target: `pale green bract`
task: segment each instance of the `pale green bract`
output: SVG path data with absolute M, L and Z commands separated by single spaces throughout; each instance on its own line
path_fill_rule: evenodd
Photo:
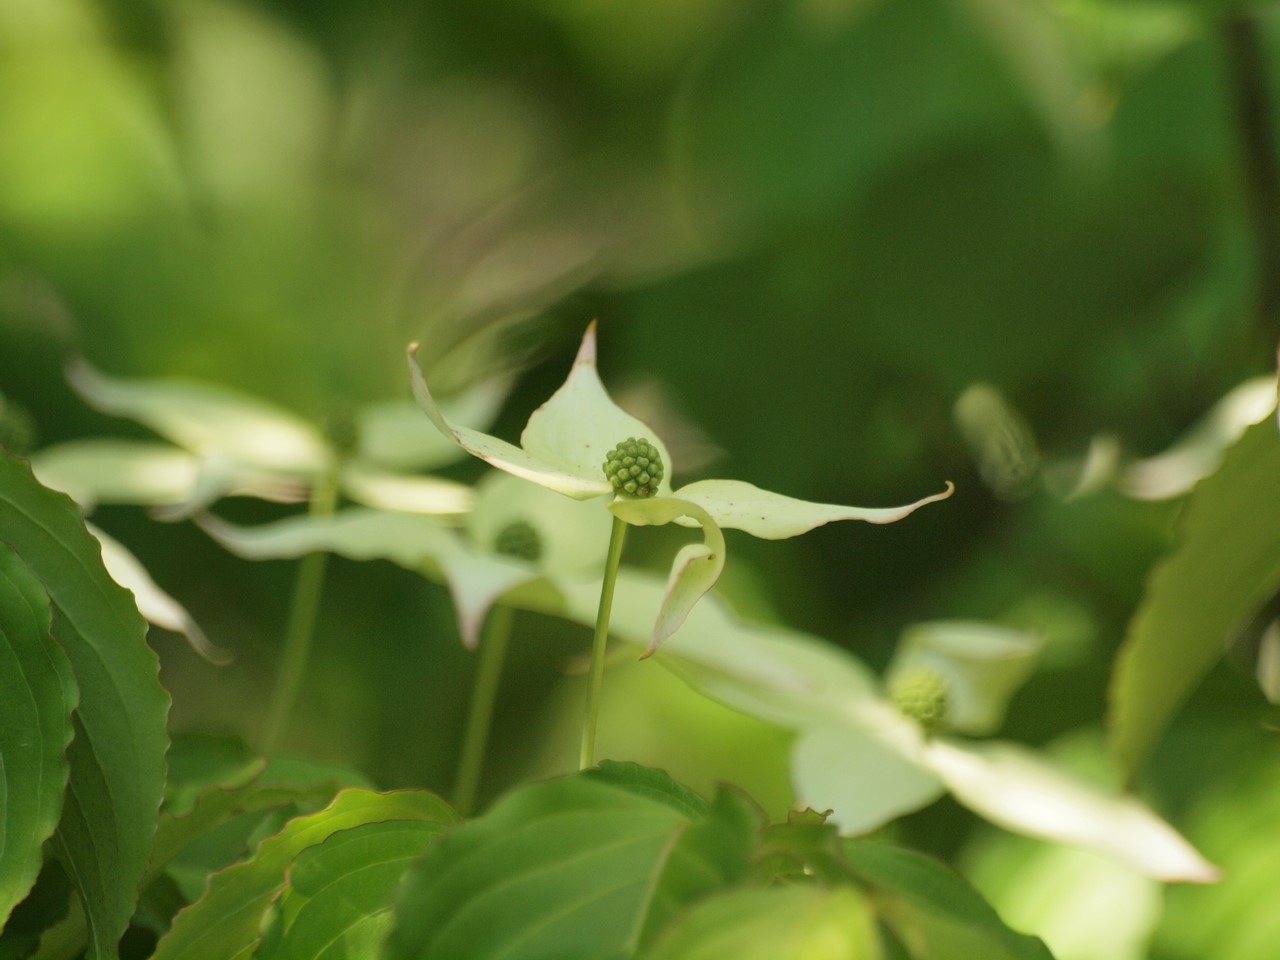
M 739 622 L 714 595 L 700 604 L 660 651 L 658 659 L 701 692 L 740 712 L 797 732 L 790 764 L 798 805 L 832 811 L 829 820 L 850 836 L 863 834 L 929 804 L 948 792 L 976 813 L 1013 832 L 1097 851 L 1161 881 L 1210 882 L 1219 874 L 1181 835 L 1136 797 L 1094 785 L 1047 762 L 1032 750 L 1009 743 L 927 735 L 919 724 L 900 713 L 882 693 L 879 678 L 854 656 L 817 638 L 785 628 Z M 941 672 L 957 695 L 957 719 L 970 729 L 988 729 L 1001 718 L 1016 685 L 1008 679 L 1014 670 L 1026 676 L 1038 650 L 1037 639 L 990 623 L 944 621 L 911 628 L 894 671 L 928 666 Z M 639 646 L 648 642 L 643 617 L 663 593 L 661 580 L 624 569 L 617 582 L 612 633 Z M 596 600 L 588 584 L 565 592 L 565 615 L 584 623 L 593 622 Z M 974 678 L 985 659 L 997 678 L 989 686 Z M 987 700 L 982 710 L 973 709 L 971 700 Z
M 465 486 L 414 471 L 434 469 L 456 459 L 456 447 L 423 426 L 417 406 L 410 400 L 392 400 L 362 406 L 353 413 L 354 448 L 343 456 L 313 423 L 268 402 L 219 385 L 183 380 L 118 378 L 100 372 L 80 358 L 68 364 L 67 379 L 89 405 L 102 412 L 135 420 L 153 430 L 170 443 L 95 438 L 69 441 L 36 452 L 31 459 L 38 478 L 48 486 L 67 492 L 89 511 L 98 503 L 143 504 L 172 519 L 192 515 L 226 495 L 243 495 L 284 502 L 304 500 L 316 479 L 334 472 L 346 495 L 368 506 L 436 515 L 460 515 L 470 508 L 470 491 Z M 450 401 L 459 414 L 486 421 L 494 415 L 507 389 L 504 379 L 488 380 Z
M 697 601 L 713 586 L 723 569 L 725 549 L 722 527 L 731 527 L 768 540 L 794 537 L 831 521 L 853 519 L 882 524 L 898 521 L 926 503 L 948 498 L 955 488 L 949 483 L 944 491 L 900 507 L 868 508 L 808 502 L 766 491 L 745 482 L 729 480 L 703 480 L 673 491 L 669 480 L 674 468 L 668 449 L 647 425 L 618 407 L 609 396 L 596 369 L 596 323 L 589 324 L 567 379 L 551 398 L 531 414 L 518 446 L 478 430 L 452 423 L 433 397 L 415 360 L 416 344 L 409 345 L 409 373 L 415 397 L 434 425 L 466 451 L 504 471 L 574 499 L 582 500 L 615 494 L 601 467 L 609 451 L 629 437 L 644 437 L 658 449 L 666 469 L 654 496 L 640 501 L 617 495 L 608 506 L 613 515 L 632 525 L 660 525 L 673 522 L 702 528 L 704 543 L 685 546 L 676 555 L 644 656 L 652 654 L 685 620 Z
M 236 526 L 206 514 L 195 521 L 229 551 L 249 560 L 296 558 L 314 551 L 329 551 L 355 560 L 384 559 L 447 583 L 455 608 L 460 635 L 467 648 L 477 647 L 480 627 L 493 604 L 519 590 L 521 605 L 554 614 L 560 603 L 560 595 L 569 583 L 587 581 L 597 592 L 611 518 L 603 503 L 573 501 L 495 470 L 477 484 L 474 508 L 461 531 L 448 528 L 426 516 L 362 508 L 344 509 L 330 517 L 298 516 L 252 528 Z M 542 546 L 540 556 L 531 562 L 503 554 L 496 548 L 500 534 L 513 523 L 528 524 Z

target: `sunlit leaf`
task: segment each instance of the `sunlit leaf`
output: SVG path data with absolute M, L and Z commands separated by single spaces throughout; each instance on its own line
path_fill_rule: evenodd
M 853 873 L 872 887 L 879 912 L 903 942 L 931 960 L 969 960 L 979 957 L 989 960 L 1053 960 L 1050 953 L 1041 940 L 1015 932 L 1005 925 L 992 907 L 958 874 L 941 862 L 904 848 L 868 841 L 845 841 L 842 857 Z
M 303 850 L 323 842 L 335 833 L 368 823 L 404 820 L 432 823 L 442 828 L 458 821 L 455 813 L 435 795 L 421 791 L 405 791 L 382 794 L 351 788 L 340 793 L 331 806 L 320 812 L 292 820 L 281 832 L 264 840 L 250 859 L 214 874 L 203 897 L 176 915 L 172 927 L 156 946 L 155 960 L 200 960 L 236 960 L 253 954 L 261 937 L 261 924 L 270 905 L 286 884 L 286 871 Z
M 390 925 L 392 901 L 404 873 L 439 832 L 440 824 L 409 819 L 364 824 L 334 834 L 324 841 L 303 851 L 289 870 L 287 884 L 273 908 L 273 920 L 257 956 L 265 960 L 343 960 L 375 956 Z
M 735 801 L 717 801 L 703 820 L 690 817 L 683 802 L 673 804 L 670 790 L 633 776 L 624 787 L 592 774 L 527 787 L 505 797 L 486 815 L 445 836 L 409 874 L 396 908 L 396 921 L 385 955 L 391 960 L 448 956 L 457 960 L 521 960 L 559 956 L 585 960 L 631 956 L 641 943 L 648 923 L 722 887 L 747 866 L 743 856 L 736 866 L 725 862 L 726 852 L 746 849 L 742 838 L 754 830 Z M 724 832 L 717 838 L 704 826 L 720 819 Z
M 1156 931 L 1151 956 L 1167 957 L 1171 960 L 1268 960 L 1280 946 L 1280 917 L 1275 908 L 1276 891 L 1280 888 L 1280 838 L 1272 827 L 1280 816 L 1280 766 L 1269 742 L 1242 764 L 1233 764 L 1226 776 L 1203 794 L 1189 825 L 1192 837 L 1223 866 L 1223 881 L 1208 887 L 1178 887 L 1166 891 L 1164 919 Z
M 1144 960 L 1148 955 L 1147 944 L 1161 913 L 1161 885 L 1111 859 L 1089 851 L 1041 843 L 1011 834 L 992 832 L 967 846 L 963 854 L 963 871 L 1012 927 L 1040 935 L 1058 960 Z M 1081 917 L 1090 917 L 1092 922 L 1080 923 Z
M 13 550 L 0 541 L 0 690 L 5 691 L 0 698 L 0 928 L 34 883 L 42 863 L 41 845 L 56 830 L 69 771 L 64 753 L 72 735 L 71 712 L 77 702 L 76 686 L 65 653 L 52 638 L 49 600 L 43 587 Z
M 55 846 L 82 898 L 88 923 L 90 957 L 112 957 L 136 903 L 138 884 L 146 868 L 165 776 L 166 724 L 169 700 L 159 683 L 157 658 L 145 643 L 145 625 L 129 592 L 112 581 L 101 562 L 99 545 L 85 527 L 78 508 L 69 498 L 38 486 L 26 464 L 0 456 L 0 530 L 45 587 L 54 605 L 53 634 L 66 652 L 80 690 L 79 704 L 73 716 L 76 732 L 67 754 L 71 769 L 67 798 Z
M 1151 574 L 1142 602 L 1133 617 L 1117 658 L 1110 688 L 1109 732 L 1111 748 L 1131 773 L 1144 761 L 1167 723 L 1198 682 L 1224 653 L 1231 639 L 1280 588 L 1280 442 L 1274 422 L 1267 420 L 1250 427 L 1228 452 L 1219 470 L 1195 487 L 1181 520 L 1176 546 Z
M 866 898 L 851 887 L 828 888 L 808 885 L 757 889 L 744 889 L 727 892 L 701 903 L 675 923 L 653 949 L 641 953 L 642 960 L 719 960 L 730 957 L 740 960 L 878 960 L 882 957 L 874 918 Z

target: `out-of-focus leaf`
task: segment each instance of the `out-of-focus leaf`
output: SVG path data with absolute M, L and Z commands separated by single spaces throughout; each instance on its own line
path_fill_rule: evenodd
M 693 819 L 680 792 L 641 774 L 625 776 L 623 787 L 608 781 L 627 771 L 620 769 L 525 787 L 500 801 L 487 815 L 444 837 L 408 875 L 396 908 L 396 920 L 385 955 L 392 960 L 446 956 L 458 960 L 522 960 L 558 956 L 587 960 L 631 956 L 640 945 L 649 923 L 671 915 L 685 905 L 728 884 L 747 868 L 743 839 L 754 832 L 738 802 L 717 800 L 704 819 Z
M 389 928 L 393 899 L 406 868 L 422 854 L 441 828 L 438 823 L 409 820 L 395 820 L 362 825 L 336 833 L 320 844 L 303 851 L 289 870 L 287 884 L 273 908 L 273 919 L 257 955 L 264 960 L 338 960 L 374 957 Z
M 64 751 L 73 735 L 71 715 L 78 696 L 68 657 L 52 638 L 50 604 L 43 587 L 13 550 L 0 540 L 0 691 L 0 843 L 0 929 L 16 904 L 28 894 L 41 868 L 41 848 L 58 824 L 69 771 Z
M 142 615 L 153 624 L 184 636 L 194 651 L 212 663 L 224 665 L 233 659 L 229 651 L 211 643 L 186 609 L 158 586 L 140 562 L 127 548 L 95 526 L 88 524 L 89 530 L 101 544 L 103 564 L 114 581 L 131 592 Z
M 1164 499 L 1186 494 L 1201 480 L 1218 468 L 1226 450 L 1238 441 L 1248 427 L 1266 418 L 1275 410 L 1277 383 L 1273 376 L 1251 378 L 1230 391 L 1199 421 L 1195 424 L 1172 446 L 1160 454 L 1129 464 L 1118 479 L 1118 486 L 1125 494 L 1141 499 Z
M 1030 127 L 1031 103 L 1004 54 L 1012 46 L 996 39 L 1018 16 L 1016 10 L 998 10 L 998 4 L 870 3 L 761 5 L 746 15 L 737 32 L 695 73 L 674 121 L 676 152 L 691 208 L 733 227 L 816 214 L 857 195 L 877 174 L 905 156 L 1001 128 Z
M 814 885 L 734 890 L 704 901 L 678 920 L 652 949 L 641 953 L 642 960 L 716 960 L 731 957 L 737 960 L 879 960 L 882 955 L 873 915 L 866 898 L 851 887 L 826 888 Z
M 992 832 L 965 849 L 963 871 L 1010 925 L 1042 937 L 1058 960 L 1146 960 L 1148 940 L 1161 915 L 1161 888 L 1158 883 L 1106 857 L 1089 851 L 1045 844 L 1011 834 Z M 1082 924 L 1081 917 L 1093 918 Z
M 843 846 L 843 858 L 854 875 L 871 885 L 879 915 L 891 925 L 900 939 L 931 960 L 968 960 L 979 957 L 989 960 L 1052 960 L 1052 955 L 1039 939 L 1012 931 L 970 884 L 946 865 L 914 851 L 877 842 L 846 840 Z
M 238 960 L 254 953 L 261 939 L 261 923 L 273 901 L 287 883 L 286 871 L 302 852 L 336 833 L 367 823 L 406 820 L 430 823 L 442 828 L 457 822 L 457 815 L 437 796 L 421 791 L 406 791 L 381 794 L 365 790 L 344 790 L 326 810 L 294 819 L 281 832 L 264 840 L 249 860 L 229 867 L 213 876 L 204 897 L 177 914 L 168 933 L 157 944 L 155 960 L 210 958 L 214 960 Z
M 1268 743 L 1254 761 L 1235 767 L 1230 776 L 1201 798 L 1190 826 L 1191 836 L 1225 868 L 1222 882 L 1211 887 L 1179 887 L 1166 891 L 1164 919 L 1156 931 L 1152 955 L 1173 960 L 1268 960 L 1280 951 L 1280 916 L 1275 907 L 1276 890 L 1280 888 L 1280 839 L 1273 827 L 1280 815 L 1280 765 Z
M 1040 467 L 1040 457 L 1034 433 L 1023 415 L 1015 409 L 995 386 L 987 383 L 976 383 L 967 388 L 956 401 L 953 408 L 953 417 L 970 451 L 982 478 L 998 497 L 1008 500 L 1017 500 L 1027 495 Z
M 0 530 L 45 587 L 54 605 L 53 634 L 66 652 L 80 690 L 79 704 L 73 716 L 76 733 L 67 753 L 71 769 L 67 796 L 55 846 L 82 898 L 88 925 L 90 958 L 111 958 L 133 911 L 139 882 L 146 868 L 165 778 L 166 724 L 169 700 L 158 681 L 158 661 L 145 642 L 145 626 L 130 593 L 112 580 L 101 563 L 99 545 L 87 531 L 78 508 L 69 498 L 40 487 L 25 464 L 0 456 Z
M 1141 765 L 1167 722 L 1199 681 L 1224 652 L 1233 635 L 1280 589 L 1280 442 L 1274 422 L 1267 420 L 1250 427 L 1228 452 L 1219 470 L 1196 486 L 1181 520 L 1176 547 L 1151 575 L 1141 604 L 1132 619 L 1117 658 L 1110 688 L 1109 739 L 1112 750 L 1131 774 Z

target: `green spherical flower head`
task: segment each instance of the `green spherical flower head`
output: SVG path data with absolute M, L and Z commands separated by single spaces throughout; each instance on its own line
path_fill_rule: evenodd
M 353 411 L 349 408 L 336 408 L 329 411 L 322 426 L 325 437 L 339 455 L 343 457 L 353 455 L 359 444 L 359 425 Z
M 0 397 L 0 446 L 12 455 L 26 457 L 37 446 L 37 432 L 34 419 L 25 406 L 14 401 Z
M 541 557 L 543 549 L 542 538 L 536 529 L 526 521 L 520 520 L 511 523 L 501 529 L 495 538 L 493 548 L 496 553 L 532 563 Z
M 664 466 L 658 449 L 646 439 L 632 437 L 619 444 L 608 453 L 602 467 L 606 477 L 618 493 L 640 499 L 651 497 L 655 494 L 664 475 Z
M 916 669 L 900 675 L 892 681 L 887 691 L 890 699 L 902 713 L 920 723 L 927 732 L 938 732 L 946 727 L 948 708 L 948 682 L 934 670 Z

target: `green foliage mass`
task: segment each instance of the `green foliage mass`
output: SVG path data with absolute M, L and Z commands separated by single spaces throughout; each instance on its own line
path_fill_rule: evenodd
M 1251 378 L 1273 402 L 1280 288 L 1280 18 L 1267 6 L 1227 0 L 721 0 L 300 3 L 277 0 L 46 0 L 0 4 L 0 958 L 435 958 L 1097 960 L 1098 939 L 1077 935 L 1094 896 L 1124 915 L 1107 960 L 1277 957 L 1274 741 L 1280 692 L 1280 450 L 1274 406 L 1229 403 Z M 599 753 L 623 760 L 572 773 L 603 546 L 577 537 L 568 507 L 490 494 L 491 527 L 471 527 L 481 471 L 407 399 L 405 346 L 451 419 L 510 441 L 561 376 L 591 319 L 599 318 L 604 380 L 671 456 L 627 449 L 602 466 L 626 493 L 724 475 L 821 504 L 903 503 L 955 481 L 956 496 L 894 525 L 836 524 L 775 544 L 730 532 L 726 573 L 666 649 L 681 682 L 638 656 L 673 556 L 692 566 L 720 557 L 675 525 L 629 534 L 613 625 Z M 1132 814 L 1221 882 L 1160 891 L 1128 829 L 1128 865 L 989 831 L 943 792 L 1031 836 L 1063 839 L 1049 802 L 1075 788 L 1049 777 L 1036 793 L 964 791 L 965 763 L 1017 756 L 998 772 L 1016 785 L 1052 740 L 1103 738 L 1110 755 L 1093 754 L 1081 792 L 1105 823 Z M 1005 747 L 970 745 L 943 730 L 964 688 L 883 689 L 878 678 L 911 623 L 990 623 L 1036 637 L 1039 663 L 1023 689 L 988 715 Z M 872 810 L 904 784 L 918 788 L 872 836 L 847 837 L 796 794 L 834 783 Z M 474 739 L 488 745 L 461 817 L 455 775 Z M 467 648 L 508 629 L 505 664 Z M 1074 838 L 1102 849 L 1126 846 L 1105 832 Z M 248 529 L 241 557 L 214 541 Z M 488 726 L 466 737 L 471 705 Z

